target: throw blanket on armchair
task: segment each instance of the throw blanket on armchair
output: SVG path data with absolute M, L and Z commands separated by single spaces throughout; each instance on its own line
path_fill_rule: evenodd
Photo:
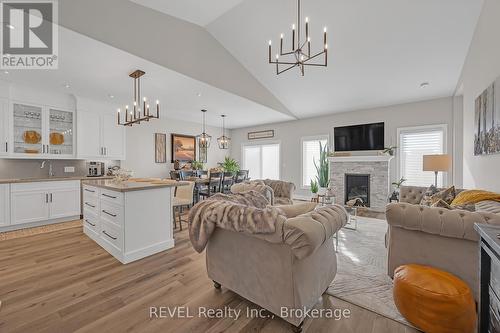
M 500 202 L 500 194 L 492 192 L 481 190 L 465 190 L 458 194 L 451 204 L 454 205 L 458 205 L 475 204 L 479 202 L 487 200 L 496 201 Z
M 217 227 L 229 230 L 251 234 L 266 233 L 274 233 L 277 219 L 287 220 L 280 209 L 272 207 L 266 207 L 269 203 L 265 196 L 255 191 L 249 191 L 244 193 L 232 194 L 217 194 L 204 201 L 199 202 L 190 210 L 189 217 L 189 233 L 191 242 L 195 250 L 201 253 L 206 246 L 211 235 Z

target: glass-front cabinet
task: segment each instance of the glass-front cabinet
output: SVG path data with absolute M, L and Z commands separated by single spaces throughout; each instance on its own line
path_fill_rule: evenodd
M 43 136 L 43 111 L 41 107 L 14 103 L 13 106 L 13 133 L 14 137 L 13 146 L 13 152 L 16 154 L 25 154 L 36 155 L 45 153 L 45 147 L 42 142 Z
M 70 157 L 74 156 L 74 140 L 73 136 L 74 128 L 74 113 L 71 111 L 61 110 L 53 108 L 22 103 L 12 102 L 12 139 L 13 147 L 12 151 L 13 155 L 25 157 L 41 157 L 41 155 L 47 155 L 51 157 Z
M 54 109 L 50 108 L 49 111 L 49 131 L 48 150 L 49 154 L 64 155 L 74 155 L 73 127 L 74 125 L 73 116 L 73 112 Z

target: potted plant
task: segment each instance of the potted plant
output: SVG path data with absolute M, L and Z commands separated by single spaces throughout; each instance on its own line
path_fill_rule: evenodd
M 317 172 L 316 180 L 319 188 L 317 193 L 320 195 L 325 195 L 327 189 L 329 184 L 329 164 L 328 155 L 329 153 L 327 144 L 324 147 L 320 141 L 320 157 L 318 163 L 316 163 L 316 160 L 313 160 L 315 168 L 316 168 Z
M 194 170 L 203 170 L 204 167 L 204 163 L 200 161 L 195 161 L 191 162 L 191 168 Z
M 389 199 L 390 202 L 398 202 L 399 200 L 399 194 L 400 188 L 402 185 L 406 180 L 406 179 L 402 177 L 399 181 L 392 182 L 393 187 L 394 185 L 394 190 L 390 198 Z
M 318 193 L 318 189 L 319 190 L 317 181 L 313 180 L 311 180 L 310 183 L 310 189 L 312 194 L 315 195 Z
M 386 154 L 390 156 L 394 156 L 394 153 L 397 148 L 397 146 L 392 146 L 392 145 L 390 146 L 385 148 L 382 152 L 384 154 Z
M 234 159 L 227 156 L 226 156 L 223 162 L 218 163 L 221 168 L 222 168 L 224 172 L 232 173 L 233 175 L 237 173 L 240 169 L 239 163 Z

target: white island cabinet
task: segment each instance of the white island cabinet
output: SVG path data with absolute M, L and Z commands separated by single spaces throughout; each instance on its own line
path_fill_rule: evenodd
M 84 233 L 121 262 L 125 264 L 174 247 L 172 212 L 172 206 L 173 192 L 176 186 L 181 186 L 185 184 L 178 182 L 165 182 L 160 184 L 148 183 L 126 182 L 117 185 L 111 181 L 84 181 L 83 186 L 83 197 Z

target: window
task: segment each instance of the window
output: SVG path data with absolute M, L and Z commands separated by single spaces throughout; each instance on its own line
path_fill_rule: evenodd
M 311 180 L 316 180 L 317 172 L 316 167 L 315 169 L 314 160 L 318 164 L 320 156 L 320 142 L 323 147 L 327 145 L 328 140 L 328 136 L 327 135 L 323 136 L 311 137 L 302 138 L 302 187 L 310 187 Z
M 249 170 L 249 177 L 253 179 L 280 179 L 280 143 L 271 143 L 273 144 L 249 145 L 244 145 L 242 149 L 243 163 L 243 169 Z
M 399 174 L 406 179 L 405 185 L 422 186 L 428 186 L 434 183 L 434 172 L 423 172 L 423 155 L 440 154 L 444 154 L 446 149 L 446 125 L 437 125 L 433 126 L 425 126 L 409 128 L 404 128 L 398 129 L 400 154 L 399 159 Z M 444 185 L 443 172 L 438 173 L 438 187 Z

